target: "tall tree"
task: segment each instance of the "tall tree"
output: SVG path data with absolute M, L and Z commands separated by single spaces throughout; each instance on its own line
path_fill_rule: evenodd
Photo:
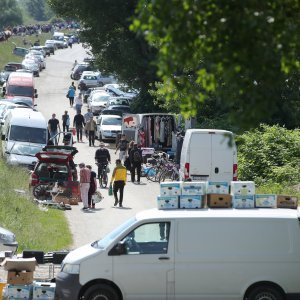
M 148 90 L 151 84 L 158 80 L 156 73 L 156 67 L 152 64 L 157 52 L 155 48 L 148 45 L 143 36 L 133 33 L 129 28 L 131 21 L 137 2 L 136 0 L 127 1 L 121 0 L 67 0 L 63 1 L 57 0 L 48 0 L 52 8 L 61 16 L 68 18 L 77 18 L 82 24 L 81 40 L 91 46 L 91 50 L 96 59 L 96 63 L 100 71 L 112 73 L 121 81 L 126 83 L 131 87 L 140 89 L 140 98 L 135 109 L 140 110 L 144 109 L 150 111 L 156 109 Z
M 300 65 L 299 58 L 300 41 L 299 37 L 300 19 L 300 2 L 296 0 L 252 0 L 248 1 L 232 0 L 173 0 L 167 1 L 139 0 L 136 18 L 132 27 L 137 32 L 144 35 L 148 42 L 158 50 L 158 58 L 156 62 L 159 76 L 163 79 L 164 84 L 160 86 L 160 93 L 170 102 L 175 100 L 180 102 L 181 110 L 188 115 L 197 113 L 197 104 L 207 98 L 213 93 L 229 110 L 233 118 L 245 127 L 250 127 L 262 121 L 271 121 L 281 115 L 282 107 L 288 113 L 299 110 L 300 101 L 298 87 L 299 83 L 295 78 L 295 74 L 299 74 Z M 299 114 L 297 120 L 288 126 L 300 126 Z M 288 120 L 280 119 L 281 124 Z
M 47 17 L 48 10 L 47 12 L 48 7 L 47 0 L 27 0 L 26 3 L 27 9 L 30 15 L 37 21 L 44 21 L 48 20 L 48 15 Z
M 12 26 L 20 24 L 22 24 L 23 19 L 22 17 L 22 13 L 20 9 L 16 0 L 0 0 L 1 13 L 0 22 L 0 30 L 5 28 L 8 26 Z

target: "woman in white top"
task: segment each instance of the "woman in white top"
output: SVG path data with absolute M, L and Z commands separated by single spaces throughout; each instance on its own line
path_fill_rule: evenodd
M 82 98 L 82 94 L 80 93 L 79 92 L 78 96 L 75 97 L 74 101 L 76 113 L 78 113 L 78 111 L 81 111 L 81 108 L 83 104 Z

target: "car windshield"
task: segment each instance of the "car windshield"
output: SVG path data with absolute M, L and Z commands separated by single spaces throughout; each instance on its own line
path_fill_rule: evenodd
M 103 118 L 102 125 L 121 125 L 122 121 L 122 118 L 105 118 L 104 120 Z
M 119 236 L 128 228 L 132 226 L 136 221 L 135 217 L 131 218 L 124 223 L 119 226 L 103 238 L 92 243 L 91 246 L 95 248 L 101 249 L 105 249 Z
M 25 142 L 29 142 L 41 144 L 46 144 L 46 140 L 47 134 L 46 128 L 38 128 L 28 127 L 22 126 L 12 125 L 10 130 L 9 139 L 15 141 Z
M 110 96 L 99 95 L 95 95 L 92 100 L 92 101 L 101 102 L 106 102 L 106 104 Z
M 32 86 L 23 86 L 13 85 L 9 85 L 8 87 L 7 94 L 12 96 L 17 95 L 22 96 L 33 97 L 34 95 L 34 90 Z
M 12 154 L 28 156 L 36 156 L 34 155 L 42 150 L 42 146 L 29 145 L 23 144 L 15 143 L 11 149 L 10 152 Z

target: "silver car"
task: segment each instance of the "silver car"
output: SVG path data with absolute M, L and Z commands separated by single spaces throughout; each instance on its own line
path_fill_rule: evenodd
M 0 251 L 11 251 L 14 253 L 15 253 L 18 247 L 18 243 L 14 234 L 10 231 L 2 227 L 0 227 Z

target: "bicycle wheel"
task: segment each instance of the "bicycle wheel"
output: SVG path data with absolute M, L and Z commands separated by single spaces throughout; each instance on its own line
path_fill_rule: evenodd
M 108 179 L 108 177 L 106 173 L 105 172 L 102 176 L 102 187 L 105 188 L 107 187 Z
M 156 176 L 158 169 L 157 171 L 157 167 L 151 167 L 149 168 L 148 168 L 145 174 L 146 178 L 151 181 L 155 182 L 156 180 Z
M 167 170 L 163 170 L 160 174 L 158 178 L 158 181 L 159 183 L 164 182 L 167 176 L 168 171 Z
M 38 200 L 47 200 L 52 198 L 52 197 L 49 190 L 49 185 L 47 184 L 42 183 L 35 186 L 33 190 L 33 196 Z

